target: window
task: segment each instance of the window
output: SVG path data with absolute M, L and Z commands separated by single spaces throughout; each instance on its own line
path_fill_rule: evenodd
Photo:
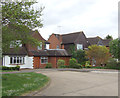
M 11 41 L 10 46 L 10 48 L 13 48 L 17 46 L 22 47 L 21 40 L 17 40 L 15 41 Z
M 24 57 L 10 57 L 10 64 L 24 64 Z
M 81 44 L 77 44 L 77 50 L 82 49 L 83 49 L 83 45 Z
M 49 49 L 49 44 L 46 44 L 46 47 L 44 48 Z
M 40 46 L 37 46 L 38 51 L 39 50 L 42 50 L 42 42 L 40 42 Z
M 57 49 L 59 49 L 59 45 L 57 45 Z
M 44 64 L 48 63 L 48 57 L 41 57 L 41 64 Z

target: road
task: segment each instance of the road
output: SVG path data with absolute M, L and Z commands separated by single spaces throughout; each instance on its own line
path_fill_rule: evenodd
M 34 96 L 118 96 L 118 73 L 116 72 L 101 72 L 103 71 L 95 72 L 82 72 L 70 71 L 66 71 L 48 70 L 40 70 L 36 72 L 39 73 L 41 73 L 45 75 L 46 75 L 51 78 L 51 82 L 49 86 L 45 89 L 35 94 Z

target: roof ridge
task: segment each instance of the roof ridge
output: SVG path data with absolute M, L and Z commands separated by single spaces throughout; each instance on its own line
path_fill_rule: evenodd
M 83 31 L 78 31 L 80 32 L 76 32 L 65 34 L 61 34 L 61 36 L 69 35 L 79 33 L 83 33 Z

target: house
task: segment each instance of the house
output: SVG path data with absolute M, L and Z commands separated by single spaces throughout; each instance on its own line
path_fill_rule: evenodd
M 109 47 L 109 42 L 113 39 L 103 39 L 98 36 L 97 37 L 87 38 L 89 46 L 90 45 L 96 45 L 94 44 L 99 45 Z
M 72 33 L 66 34 L 61 34 L 63 35 L 58 34 L 54 34 L 50 35 L 50 38 L 49 36 L 48 42 L 50 42 L 50 49 L 64 49 L 68 51 L 68 53 L 70 49 L 74 47 L 76 49 L 74 50 L 85 49 L 88 47 L 88 42 L 86 37 L 83 31 L 81 31 L 79 32 Z
M 19 65 L 21 69 L 22 68 L 32 68 L 30 69 L 37 68 L 44 68 L 46 65 L 46 63 L 51 63 L 53 68 L 57 68 L 57 63 L 58 59 L 62 59 L 65 60 L 65 65 L 69 65 L 69 60 L 71 56 L 71 55 L 68 54 L 66 50 L 62 49 L 56 50 L 55 49 L 53 50 L 49 49 L 49 45 L 50 43 L 45 40 L 40 34 L 38 31 L 34 31 L 32 32 L 31 33 L 32 37 L 33 37 L 38 40 L 40 41 L 41 45 L 39 46 L 33 46 L 30 44 L 21 44 L 19 45 L 19 49 L 17 50 L 14 49 L 14 47 L 10 46 L 10 48 L 9 52 L 5 52 L 1 55 L 3 55 L 3 66 L 12 67 L 16 67 L 14 66 Z M 21 41 L 19 40 L 15 41 L 18 43 Z

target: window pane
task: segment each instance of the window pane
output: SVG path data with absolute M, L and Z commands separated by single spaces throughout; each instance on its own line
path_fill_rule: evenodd
M 22 62 L 22 57 L 20 57 L 20 65 Z
M 11 56 L 10 58 L 10 64 L 12 64 L 12 60 L 13 60 Z
M 14 60 L 13 64 L 16 64 L 16 57 L 14 57 Z
M 19 64 L 19 57 L 17 57 L 17 64 Z
M 23 58 L 23 65 L 24 63 L 24 56 Z

